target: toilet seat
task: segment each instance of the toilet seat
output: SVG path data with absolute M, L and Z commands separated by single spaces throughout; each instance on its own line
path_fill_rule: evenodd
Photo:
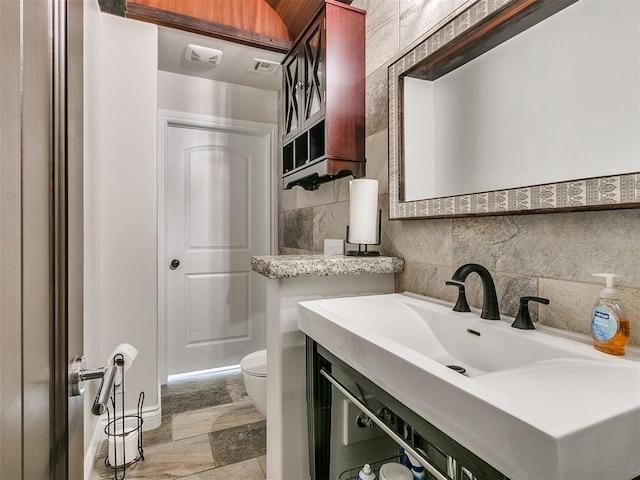
M 241 371 L 248 375 L 258 377 L 267 377 L 267 354 L 266 350 L 261 350 L 252 353 L 244 357 L 241 361 Z

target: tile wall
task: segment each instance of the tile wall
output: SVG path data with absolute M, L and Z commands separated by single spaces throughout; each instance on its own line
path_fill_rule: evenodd
M 405 258 L 405 270 L 396 277 L 396 290 L 415 292 L 451 301 L 455 301 L 456 289 L 444 286 L 457 267 L 468 262 L 480 263 L 490 269 L 496 281 L 501 312 L 512 317 L 516 314 L 520 295 L 537 295 L 551 299 L 550 305 L 540 307 L 538 314 L 540 323 L 589 334 L 591 309 L 602 286 L 592 273 L 613 272 L 622 275 L 619 288 L 631 322 L 631 344 L 640 346 L 640 209 L 445 219 L 383 221 L 382 252 Z M 398 56 L 454 11 L 468 4 L 468 0 L 355 0 L 352 5 L 367 10 L 366 144 L 367 177 L 379 179 L 380 206 L 383 210 L 383 218 L 388 218 L 388 115 L 387 66 Z M 348 219 L 348 178 L 321 185 L 317 191 L 307 192 L 298 187 L 288 191 L 279 191 L 279 249 L 281 254 L 322 253 L 324 238 L 343 238 Z M 480 284 L 474 274 L 468 281 L 471 292 L 469 299 L 472 306 L 481 307 Z M 504 0 L 482 0 L 490 2 L 504 2 Z

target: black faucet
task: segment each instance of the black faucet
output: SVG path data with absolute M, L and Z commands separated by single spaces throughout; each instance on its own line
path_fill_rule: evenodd
M 494 283 L 490 273 L 486 268 L 481 265 L 470 263 L 462 266 L 457 269 L 452 276 L 452 280 L 459 282 L 464 282 L 470 273 L 476 272 L 480 276 L 483 287 L 483 304 L 481 316 L 484 319 L 499 320 L 500 316 L 497 297 Z
M 536 329 L 531 319 L 530 314 L 528 307 L 528 302 L 533 301 L 547 305 L 551 302 L 548 299 L 539 297 L 525 296 L 521 297 L 519 310 L 515 319 L 511 326 L 515 328 L 524 329 Z
M 471 312 L 470 308 L 467 301 L 465 293 L 465 288 L 464 283 L 451 281 L 445 281 L 446 285 L 455 286 L 459 289 L 457 302 L 453 308 L 453 311 L 460 312 Z

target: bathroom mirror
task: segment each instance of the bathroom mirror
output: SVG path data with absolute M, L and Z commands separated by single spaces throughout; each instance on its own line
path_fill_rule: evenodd
M 480 0 L 434 31 L 389 67 L 389 177 L 390 215 L 392 219 L 547 212 L 630 207 L 640 206 L 640 2 L 625 0 L 519 0 L 491 2 Z

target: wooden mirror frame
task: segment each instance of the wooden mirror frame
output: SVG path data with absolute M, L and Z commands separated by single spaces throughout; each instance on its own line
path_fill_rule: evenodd
M 389 185 L 390 219 L 432 218 L 573 211 L 640 207 L 640 172 L 602 177 L 587 178 L 570 181 L 411 201 L 404 201 L 404 173 L 402 144 L 403 120 L 403 79 L 408 76 L 428 80 L 435 80 L 579 0 L 478 0 L 454 18 L 442 25 L 388 67 L 389 103 Z

